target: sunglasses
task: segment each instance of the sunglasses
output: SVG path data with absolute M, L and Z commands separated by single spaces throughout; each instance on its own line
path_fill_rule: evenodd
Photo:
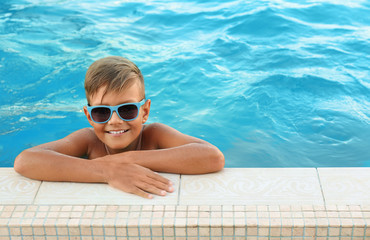
M 120 118 L 125 121 L 131 121 L 135 120 L 138 116 L 140 107 L 145 104 L 146 100 L 144 98 L 142 101 L 135 103 L 126 103 L 114 106 L 104 106 L 106 105 L 92 106 L 88 105 L 87 108 L 92 120 L 96 123 L 102 124 L 108 122 L 111 118 L 114 111 L 115 111 Z

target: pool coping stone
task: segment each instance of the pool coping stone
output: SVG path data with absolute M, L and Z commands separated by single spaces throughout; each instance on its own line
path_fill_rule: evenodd
M 56 239 L 60 240 L 69 239 L 192 239 L 242 239 L 246 237 L 253 239 L 279 239 L 290 237 L 301 239 L 364 239 L 370 238 L 370 196 L 370 168 L 337 168 L 245 169 L 228 168 L 218 173 L 202 175 L 187 175 L 167 174 L 163 175 L 175 182 L 176 191 L 168 196 L 145 201 L 135 196 L 112 189 L 107 184 L 94 184 L 52 183 L 33 180 L 20 176 L 11 168 L 0 168 L 0 239 Z M 53 195 L 60 200 L 51 202 L 52 190 L 46 198 L 45 193 L 56 184 L 62 184 L 63 194 Z M 309 201 L 301 201 L 304 197 L 313 193 Z M 297 197 L 297 202 L 290 201 L 288 197 Z M 85 188 L 80 195 L 88 197 L 84 198 L 75 193 Z M 97 200 L 99 195 L 104 196 L 103 200 Z M 113 196 L 111 202 L 106 201 L 109 197 Z M 72 196 L 79 198 L 75 203 Z M 258 197 L 271 199 L 262 199 L 258 201 Z M 68 197 L 68 193 L 75 194 Z M 215 188 L 219 189 L 214 193 Z M 124 199 L 120 201 L 114 199 Z

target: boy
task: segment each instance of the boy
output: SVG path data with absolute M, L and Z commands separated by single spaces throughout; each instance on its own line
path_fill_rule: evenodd
M 101 59 L 93 63 L 89 68 L 85 77 L 85 89 L 88 105 L 84 107 L 84 112 L 92 128 L 81 129 L 60 140 L 44 144 L 25 150 L 16 157 L 14 167 L 17 172 L 32 179 L 51 181 L 96 182 L 104 182 L 118 189 L 147 198 L 153 198 L 153 194 L 163 196 L 174 190 L 170 181 L 155 172 L 165 172 L 183 174 L 199 174 L 220 171 L 224 165 L 224 156 L 216 147 L 202 140 L 183 134 L 168 126 L 157 123 L 144 125 L 149 116 L 151 101 L 145 98 L 144 79 L 138 67 L 130 61 L 121 57 L 112 56 Z M 83 158 L 87 156 L 88 160 Z

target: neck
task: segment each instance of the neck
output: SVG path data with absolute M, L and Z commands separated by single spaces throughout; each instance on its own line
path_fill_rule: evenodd
M 106 144 L 104 143 L 103 142 L 107 155 L 110 155 L 111 154 Z
M 138 137 L 130 144 L 125 148 L 123 149 L 111 149 L 104 143 L 103 142 L 107 155 L 110 155 L 125 152 L 130 151 L 134 151 L 141 150 L 141 145 L 142 131 L 141 131 Z

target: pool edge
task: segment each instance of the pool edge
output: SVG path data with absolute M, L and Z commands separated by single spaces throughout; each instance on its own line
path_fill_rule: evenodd
M 370 199 L 365 199 L 357 204 L 346 204 L 340 198 L 337 205 L 329 201 L 330 204 L 253 204 L 185 205 L 174 204 L 150 205 L 120 205 L 80 204 L 72 205 L 23 203 L 17 204 L 0 204 L 0 238 L 5 240 L 10 239 L 125 239 L 141 239 L 145 238 L 156 239 L 199 239 L 212 237 L 212 239 L 243 239 L 247 237 L 253 239 L 277 239 L 291 237 L 299 239 L 325 239 L 329 238 L 346 239 L 365 239 L 370 237 L 370 231 L 368 227 L 370 220 Z M 333 179 L 344 174 L 350 175 L 353 169 L 319 169 L 315 171 L 320 172 L 327 177 L 326 181 Z M 248 173 L 262 171 L 270 175 L 272 170 L 258 169 L 253 169 Z M 197 177 L 211 178 L 224 173 L 210 175 L 201 175 Z M 328 192 L 328 199 L 335 196 L 335 191 Z M 366 175 L 370 168 L 359 169 Z M 236 171 L 239 169 L 227 169 L 223 173 Z M 330 184 L 322 189 L 324 195 Z M 290 169 L 296 173 L 300 169 Z M 181 178 L 178 186 L 181 187 Z M 28 180 L 21 177 L 22 181 Z M 362 174 L 356 174 L 355 178 Z M 286 170 L 285 174 L 290 171 Z M 335 174 L 330 171 L 334 170 Z

